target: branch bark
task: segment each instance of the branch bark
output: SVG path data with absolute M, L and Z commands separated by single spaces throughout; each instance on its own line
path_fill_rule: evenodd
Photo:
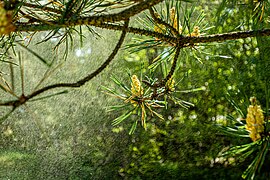
M 257 30 L 245 31 L 231 32 L 227 33 L 210 35 L 195 37 L 186 36 L 182 36 L 176 37 L 156 32 L 149 30 L 131 27 L 129 27 L 125 30 L 129 33 L 137 34 L 139 35 L 150 36 L 155 37 L 170 44 L 181 44 L 185 46 L 183 47 L 188 47 L 194 45 L 192 44 L 201 43 L 221 42 L 225 41 L 230 40 L 242 39 L 250 37 L 257 37 L 270 36 L 270 29 Z M 59 28 L 63 27 L 67 27 L 68 26 L 55 25 L 45 25 L 47 24 L 39 25 L 33 25 L 17 24 L 16 32 L 17 31 L 21 31 L 19 32 L 28 31 L 45 31 L 52 30 L 57 27 Z M 114 30 L 118 30 L 122 31 L 125 27 L 121 25 L 102 23 L 98 23 L 94 24 L 90 24 L 93 26 L 108 29 Z M 53 22 L 50 22 L 50 24 L 53 24 Z
M 217 42 L 221 42 L 229 40 L 233 40 L 242 39 L 250 37 L 257 37 L 270 36 L 270 29 L 257 30 L 245 31 L 231 32 L 227 33 L 210 35 L 194 37 L 186 36 L 175 37 L 156 32 L 149 30 L 142 29 L 138 28 L 128 27 L 127 32 L 140 35 L 149 36 L 155 37 L 163 41 L 167 42 L 171 44 L 179 44 L 184 45 L 184 47 L 192 46 L 193 44 L 198 43 L 206 43 Z M 94 25 L 94 26 L 107 29 L 116 30 L 121 30 L 124 28 L 120 25 L 110 24 L 108 24 L 102 23 L 104 24 Z
M 199 43 L 203 43 L 220 42 L 230 40 L 242 39 L 250 37 L 255 37 L 270 36 L 270 29 L 263 29 L 265 30 L 260 30 L 244 31 L 234 32 L 219 34 L 204 36 L 194 37 L 190 37 L 188 36 L 180 38 L 180 42 L 179 41 L 174 39 L 174 43 L 181 43 L 186 44 L 188 43 L 192 44 Z

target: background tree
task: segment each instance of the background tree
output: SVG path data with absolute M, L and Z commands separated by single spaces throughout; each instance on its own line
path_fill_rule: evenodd
M 234 1 L 194 2 L 153 0 L 131 1 L 37 1 L 33 2 L 23 1 L 1 1 L 1 20 L 2 71 L 0 87 L 4 90 L 0 104 L 2 108 L 2 132 L 1 146 L 4 148 L 1 163 L 14 162 L 19 167 L 9 166 L 16 169 L 19 173 L 13 176 L 23 177 L 74 178 L 105 177 L 104 172 L 109 172 L 107 178 L 122 176 L 127 177 L 148 178 L 160 176 L 190 178 L 198 176 L 207 178 L 215 176 L 226 177 L 227 169 L 216 171 L 223 163 L 236 171 L 235 162 L 248 162 L 243 158 L 216 158 L 222 148 L 238 141 L 223 137 L 211 124 L 238 125 L 232 121 L 225 121 L 224 114 L 232 113 L 232 117 L 242 108 L 241 118 L 246 118 L 249 97 L 256 96 L 264 110 L 265 119 L 268 120 L 268 83 L 267 40 L 265 36 L 269 36 L 268 22 L 267 1 Z M 111 82 L 105 81 L 102 89 L 113 96 L 121 99 L 121 105 L 109 108 L 123 111 L 104 114 L 107 98 L 91 90 L 98 87 L 93 78 L 97 78 L 96 82 L 106 79 L 99 75 L 115 57 L 122 45 L 127 33 L 139 35 L 139 39 L 134 39 L 125 47 L 134 53 L 125 52 L 119 57 L 128 61 L 113 65 L 113 69 L 129 68 L 130 81 L 122 76 L 126 72 L 116 72 L 112 79 L 116 86 L 112 87 Z M 259 150 L 250 160 L 256 159 L 256 154 L 266 156 L 268 149 L 268 127 L 266 122 L 262 137 L 254 142 L 265 150 Z M 113 125 L 121 125 L 113 130 L 119 134 L 111 134 L 107 122 L 96 123 L 101 119 L 113 119 Z M 102 35 L 106 37 L 106 41 L 117 42 L 114 48 L 101 45 L 94 49 L 96 43 L 103 40 Z M 118 40 L 106 35 L 106 31 L 100 29 L 122 31 Z M 35 167 L 29 175 L 29 171 L 19 164 L 29 161 Z M 72 91 L 72 97 L 55 96 L 81 86 L 80 91 Z M 85 41 L 86 31 L 99 40 Z M 254 178 L 257 167 L 242 177 Z M 93 102 L 103 112 L 99 113 L 86 107 L 94 107 Z M 104 58 L 99 54 L 91 55 L 93 50 L 106 52 Z M 33 119 L 36 126 L 21 121 L 24 119 Z M 73 47 L 82 47 L 75 50 L 77 57 L 70 55 Z M 134 130 L 140 124 L 149 131 Z M 45 165 L 51 165 L 43 171 L 37 168 Z M 122 130 L 129 132 L 134 135 L 126 137 Z M 53 47 L 56 51 L 47 53 L 49 47 Z M 129 120 L 123 128 L 120 123 L 125 120 Z M 236 173 L 229 178 L 238 178 L 240 173 Z M 248 138 L 245 143 L 249 142 L 249 131 L 244 131 Z M 244 170 L 247 166 L 239 166 L 240 171 Z M 91 80 L 94 83 L 81 87 Z M 39 50 L 35 48 L 34 44 L 40 44 Z M 219 138 L 213 136 L 213 132 L 217 133 Z M 230 102 L 238 109 L 230 107 Z M 260 173 L 262 178 L 268 174 Z M 108 70 L 104 76 L 110 76 Z M 70 119 L 71 113 L 76 118 Z M 5 173 L 4 178 L 11 176 Z M 89 61 L 89 57 L 97 60 Z M 42 109 L 37 112 L 33 108 Z M 69 119 L 63 122 L 59 119 Z M 233 147 L 230 152 L 235 152 Z

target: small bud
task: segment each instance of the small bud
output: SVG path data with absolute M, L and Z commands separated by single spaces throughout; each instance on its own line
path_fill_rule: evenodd
M 193 31 L 190 36 L 192 37 L 196 37 L 200 36 L 200 31 L 198 26 L 195 26 L 193 29 Z
M 175 87 L 173 86 L 175 86 L 175 82 L 173 78 L 172 77 L 167 81 L 166 86 L 166 88 L 170 91 L 175 91 Z
M 137 76 L 135 75 L 133 75 L 132 78 L 131 91 L 133 96 L 142 96 L 143 94 L 143 87 L 142 87 L 140 82 Z

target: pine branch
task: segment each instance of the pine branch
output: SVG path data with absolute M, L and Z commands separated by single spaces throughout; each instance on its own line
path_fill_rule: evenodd
M 122 33 L 119 40 L 114 49 L 110 55 L 107 59 L 100 67 L 90 74 L 78 81 L 73 83 L 59 83 L 47 86 L 33 92 L 29 95 L 28 96 L 22 95 L 21 96 L 18 100 L 14 100 L 0 103 L 0 106 L 12 106 L 15 108 L 21 105 L 26 103 L 27 101 L 40 94 L 52 89 L 59 88 L 67 87 L 68 88 L 77 88 L 82 86 L 96 76 L 102 72 L 109 64 L 114 58 L 119 50 L 124 41 L 127 31 L 124 29 L 122 32 Z M 124 27 L 127 28 L 129 23 L 129 20 L 125 21 Z
M 139 35 L 146 36 L 151 36 L 159 39 L 163 41 L 168 43 L 169 45 L 172 42 L 176 41 L 176 39 L 175 37 L 164 34 L 149 30 L 145 29 L 136 28 L 132 27 L 129 27 L 125 30 L 127 30 L 127 32 Z M 120 25 L 111 24 L 101 23 L 103 24 L 93 25 L 96 27 L 107 29 L 114 30 L 121 30 L 124 28 Z
M 194 37 L 186 36 L 175 37 L 156 32 L 149 30 L 142 29 L 138 28 L 128 27 L 127 32 L 140 35 L 149 36 L 155 37 L 161 40 L 170 44 L 179 44 L 184 46 L 185 47 L 193 46 L 196 43 L 206 43 L 217 42 L 221 42 L 229 40 L 233 40 L 242 39 L 250 37 L 257 37 L 270 36 L 270 29 L 258 30 L 244 31 L 232 32 L 228 33 L 218 34 L 203 36 Z M 124 28 L 120 25 L 110 24 L 106 24 L 105 23 L 101 24 L 95 25 L 94 26 L 107 29 L 116 30 L 121 30 Z
M 244 31 L 232 32 L 228 33 L 218 34 L 203 36 L 194 37 L 186 36 L 172 37 L 174 36 L 167 35 L 149 30 L 137 28 L 129 27 L 125 30 L 129 33 L 137 34 L 139 35 L 150 36 L 155 37 L 161 40 L 170 44 L 180 44 L 186 47 L 192 46 L 197 43 L 202 43 L 221 42 L 225 41 L 230 40 L 242 39 L 250 37 L 257 37 L 270 36 L 270 29 L 258 30 Z M 69 27 L 65 25 L 59 25 L 55 22 L 47 22 L 50 24 L 41 24 L 43 25 L 35 24 L 31 25 L 23 24 L 17 24 L 16 27 L 16 31 L 21 31 L 19 32 L 28 31 L 43 31 L 52 30 L 56 28 L 60 28 Z M 102 23 L 97 23 L 95 24 L 90 24 L 93 26 L 108 29 L 114 30 L 118 30 L 122 31 L 125 27 L 121 25 Z

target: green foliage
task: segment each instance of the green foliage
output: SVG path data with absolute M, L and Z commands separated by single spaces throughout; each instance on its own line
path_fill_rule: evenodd
M 237 0 L 198 1 L 163 0 L 141 1 L 96 0 L 64 1 L 60 0 L 43 4 L 39 1 L 11 1 L 3 7 L 7 13 L 3 15 L 16 27 L 16 32 L 1 37 L 0 72 L 1 103 L 0 116 L 0 167 L 0 178 L 7 179 L 144 179 L 238 179 L 242 178 L 251 179 L 269 179 L 269 111 L 269 38 L 261 35 L 269 31 L 269 1 Z M 251 130 L 247 129 L 248 99 L 253 96 L 257 97 L 263 110 L 264 120 L 264 131 L 258 133 L 261 137 L 251 142 Z M 137 34 L 128 36 L 121 53 L 115 57 L 117 63 L 113 63 L 106 70 L 103 63 L 106 58 L 114 57 L 121 46 L 112 49 L 120 34 L 107 29 Z M 244 31 L 249 36 L 243 38 L 238 31 Z M 94 80 L 87 77 L 97 70 Z M 81 83 L 85 78 L 88 83 L 82 87 Z M 129 25 L 127 19 L 131 19 Z
M 197 123 L 195 119 L 191 119 L 185 115 L 187 112 L 178 111 L 178 113 L 174 113 L 174 117 L 170 117 L 168 121 L 157 122 L 153 120 L 148 130 L 148 133 L 144 132 L 139 132 L 132 137 L 132 142 L 129 146 L 129 159 L 119 170 L 120 175 L 130 178 L 145 179 L 151 178 L 162 179 L 167 179 L 176 178 L 187 179 L 199 177 L 202 179 L 211 179 L 215 178 L 224 179 L 236 178 L 240 176 L 241 171 L 238 170 L 238 175 L 237 173 L 229 175 L 222 174 L 228 169 L 232 168 L 232 164 L 229 164 L 228 167 L 222 167 L 224 171 L 218 170 L 220 165 L 216 159 L 216 157 L 219 152 L 219 148 L 224 142 L 225 138 L 220 138 L 210 143 L 209 141 L 213 140 L 216 132 L 211 125 Z

